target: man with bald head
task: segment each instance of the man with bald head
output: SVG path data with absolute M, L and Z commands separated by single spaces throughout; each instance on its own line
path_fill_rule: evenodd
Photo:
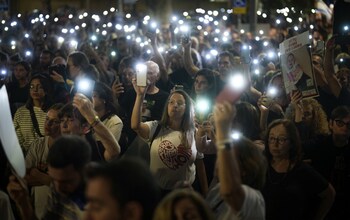
M 160 120 L 163 112 L 164 106 L 169 94 L 166 92 L 160 89 L 156 86 L 156 82 L 160 79 L 159 65 L 152 61 L 148 61 L 144 63 L 147 67 L 147 81 L 148 86 L 143 105 L 142 112 L 142 120 L 145 121 L 156 120 Z M 136 97 L 136 93 L 133 87 L 125 92 L 124 98 L 120 102 L 121 106 L 125 111 L 127 119 L 126 126 L 126 131 L 128 134 L 129 144 L 136 137 L 136 133 L 130 128 L 130 121 L 132 112 Z

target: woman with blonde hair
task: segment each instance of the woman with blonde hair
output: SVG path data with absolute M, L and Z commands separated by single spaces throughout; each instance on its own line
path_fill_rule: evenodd
M 158 205 L 155 211 L 154 215 L 153 220 L 170 220 L 187 219 L 210 220 L 214 220 L 214 216 L 209 207 L 200 195 L 194 191 L 187 189 L 179 189 L 175 190 L 166 196 Z
M 327 116 L 319 102 L 314 99 L 303 99 L 300 91 L 296 91 L 291 94 L 291 102 L 286 111 L 285 117 L 290 120 L 295 122 L 301 136 L 301 141 L 306 141 L 314 138 L 318 136 L 325 136 L 330 133 L 328 125 Z

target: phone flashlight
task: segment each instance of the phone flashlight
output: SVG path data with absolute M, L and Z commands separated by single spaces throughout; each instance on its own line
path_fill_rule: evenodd
M 80 79 L 77 84 L 77 92 L 86 95 L 88 97 L 92 97 L 92 93 L 94 88 L 95 82 L 95 81 L 90 79 L 84 78 L 85 79 Z

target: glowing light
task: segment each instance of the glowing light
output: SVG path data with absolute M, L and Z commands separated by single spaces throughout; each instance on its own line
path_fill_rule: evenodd
M 117 54 L 115 51 L 112 51 L 111 54 L 111 56 L 115 57 Z
M 61 45 L 63 43 L 65 39 L 64 38 L 60 36 L 59 38 L 58 36 L 58 41 Z
M 115 12 L 116 9 L 113 7 L 111 7 L 110 10 L 110 12 Z
M 183 16 L 187 17 L 189 14 L 188 12 L 183 12 Z
M 66 28 L 63 28 L 61 32 L 65 34 L 69 32 L 68 31 Z
M 104 16 L 108 15 L 108 11 L 104 10 L 106 11 L 103 11 L 103 14 Z
M 229 84 L 232 89 L 242 91 L 245 87 L 247 82 L 246 81 L 243 75 L 241 74 L 235 74 L 231 76 L 230 76 L 229 80 Z
M 262 35 L 264 34 L 264 31 L 263 30 L 259 30 L 259 34 Z
M 131 18 L 131 14 L 129 13 L 127 14 L 126 15 L 125 17 L 128 19 Z
M 27 32 L 24 36 L 25 38 L 29 38 L 29 34 Z
M 73 18 L 73 15 L 71 14 L 69 14 L 68 18 L 71 19 Z

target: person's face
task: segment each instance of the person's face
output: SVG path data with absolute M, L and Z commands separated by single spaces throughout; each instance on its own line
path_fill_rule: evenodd
M 188 198 L 184 198 L 175 203 L 174 206 L 174 210 L 173 208 L 174 215 L 176 218 L 174 219 L 181 220 L 200 220 L 202 219 L 199 211 L 193 202 Z
M 312 56 L 312 59 L 313 65 L 320 69 L 323 69 L 323 61 L 321 57 L 317 55 L 313 55 L 315 56 Z
M 348 139 L 350 136 L 350 115 L 346 116 L 348 117 L 342 118 L 337 118 L 333 120 L 330 120 L 329 126 L 331 131 L 333 135 L 346 137 Z
M 311 105 L 307 105 L 303 107 L 303 120 L 307 125 L 311 125 L 313 122 L 314 118 L 314 114 L 313 107 Z
M 219 70 L 220 74 L 224 74 L 225 75 L 232 69 L 232 65 L 233 65 L 230 60 L 228 56 L 220 56 L 218 59 L 218 72 Z
M 33 100 L 42 100 L 45 96 L 45 92 L 43 87 L 39 79 L 33 79 L 30 83 L 30 95 Z
M 78 119 L 71 117 L 63 116 L 60 121 L 60 126 L 61 134 L 64 135 L 83 135 L 83 133 L 84 133 L 81 125 Z
M 198 76 L 197 76 L 194 83 L 195 93 L 198 95 L 200 95 L 206 92 L 209 88 L 209 83 L 205 77 L 200 75 Z
M 292 69 L 295 63 L 295 60 L 294 55 L 290 54 L 289 56 L 288 54 L 287 61 L 287 65 L 288 69 Z
M 48 168 L 48 173 L 52 180 L 56 191 L 61 194 L 67 196 L 75 192 L 81 184 L 82 178 L 81 173 L 76 170 L 73 166 L 74 165 L 69 165 L 63 168 L 55 168 L 49 165 Z
M 77 76 L 78 76 L 80 72 L 80 68 L 74 65 L 72 59 L 70 58 L 68 58 L 67 64 L 67 68 L 70 79 L 75 80 Z
M 52 109 L 47 112 L 45 123 L 44 125 L 45 131 L 45 136 L 47 136 L 56 137 L 60 135 L 60 121 L 58 117 L 58 111 Z
M 117 220 L 122 219 L 118 202 L 115 198 L 111 196 L 111 186 L 109 181 L 102 177 L 98 177 L 89 180 L 87 186 L 86 194 L 87 200 L 87 204 L 85 208 L 85 220 Z
M 350 70 L 348 69 L 342 69 L 338 71 L 336 75 L 340 84 L 341 84 L 342 88 L 348 88 L 350 83 L 349 80 L 350 82 Z
M 153 68 L 147 68 L 147 81 L 148 79 L 151 85 L 156 83 L 159 77 L 159 72 L 157 72 L 153 70 L 151 69 Z
M 48 67 L 51 63 L 51 58 L 50 54 L 45 53 L 41 53 L 40 58 L 40 65 L 44 67 Z
M 272 128 L 270 131 L 268 139 L 268 144 L 269 150 L 273 158 L 286 159 L 290 158 L 289 157 L 289 152 L 291 147 L 289 137 L 287 131 L 284 126 L 281 124 Z
M 21 65 L 16 65 L 14 68 L 14 74 L 16 79 L 19 80 L 23 80 L 27 78 L 28 77 L 28 73 L 25 68 Z
M 136 73 L 133 68 L 131 68 L 127 67 L 127 69 L 126 67 L 122 73 L 123 84 L 132 86 L 132 79 L 136 77 Z
M 185 99 L 182 94 L 176 93 L 175 93 L 171 95 L 171 96 L 168 103 L 168 114 L 170 118 L 178 119 L 182 119 L 183 116 L 186 108 L 186 104 Z
M 100 97 L 98 93 L 94 92 L 93 91 L 92 100 L 93 106 L 95 110 L 95 111 L 99 111 L 103 109 L 105 109 L 105 100 L 101 98 Z

